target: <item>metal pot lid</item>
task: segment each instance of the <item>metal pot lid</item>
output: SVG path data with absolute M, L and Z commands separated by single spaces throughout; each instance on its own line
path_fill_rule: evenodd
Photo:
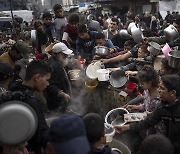
M 9 144 L 11 145 L 21 143 L 21 142 L 29 140 L 34 134 L 36 130 L 37 126 L 37 117 L 35 111 L 28 105 L 22 102 L 18 101 L 11 101 L 0 105 L 0 142 L 5 144 Z
M 124 71 L 122 70 L 119 70 L 112 72 L 110 76 L 110 80 L 109 80 L 111 85 L 116 88 L 119 88 L 125 85 L 128 79 L 128 77 L 126 76 Z

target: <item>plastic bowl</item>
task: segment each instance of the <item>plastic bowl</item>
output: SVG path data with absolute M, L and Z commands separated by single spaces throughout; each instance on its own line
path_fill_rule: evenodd
M 86 80 L 85 82 L 85 86 L 90 90 L 95 90 L 98 84 L 98 81 L 96 80 Z

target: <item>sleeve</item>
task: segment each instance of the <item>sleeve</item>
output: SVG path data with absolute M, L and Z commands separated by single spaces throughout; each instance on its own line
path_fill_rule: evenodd
M 77 38 L 76 43 L 76 55 L 80 55 L 82 47 L 81 43 L 79 39 L 80 38 Z
M 56 39 L 57 37 L 55 26 L 56 25 L 52 24 L 51 32 L 53 39 Z
M 169 42 L 166 38 L 165 36 L 160 36 L 162 37 L 148 37 L 148 42 L 155 42 L 161 45 L 162 44 L 166 44 L 164 43 Z
M 141 130 L 146 129 L 155 125 L 162 120 L 161 117 L 161 116 L 160 112 L 161 108 L 157 107 L 152 113 L 148 114 L 149 115 L 145 118 L 146 119 L 139 122 L 133 123 L 130 124 L 130 130 L 133 132 L 137 132 Z

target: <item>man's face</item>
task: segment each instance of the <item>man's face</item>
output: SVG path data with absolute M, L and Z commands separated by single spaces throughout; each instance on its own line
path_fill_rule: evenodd
M 46 89 L 49 84 L 49 80 L 51 76 L 51 73 L 47 73 L 46 75 L 42 76 L 39 74 L 35 75 L 34 79 L 35 81 L 35 88 L 37 91 L 42 92 Z
M 49 17 L 45 18 L 44 17 L 43 21 L 45 25 L 50 25 L 52 21 L 52 18 L 47 18 Z
M 162 101 L 169 102 L 170 102 L 174 101 L 172 97 L 171 98 L 172 94 L 172 91 L 168 91 L 168 90 L 165 86 L 162 81 L 160 81 L 160 85 L 158 91 L 160 95 Z
M 109 27 L 110 31 L 114 31 L 118 29 L 118 26 L 116 22 L 111 21 L 109 25 Z
M 59 9 L 54 12 L 57 17 L 59 18 L 63 18 L 64 16 L 64 10 L 63 9 Z
M 104 39 L 96 39 L 95 41 L 97 46 L 105 46 L 106 42 L 106 40 Z

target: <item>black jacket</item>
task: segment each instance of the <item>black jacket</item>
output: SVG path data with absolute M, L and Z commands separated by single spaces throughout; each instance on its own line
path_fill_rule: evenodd
M 37 130 L 36 131 L 32 138 L 28 141 L 28 151 L 33 151 L 37 154 L 41 154 L 41 147 L 46 147 L 46 144 L 48 140 L 48 135 L 49 127 L 47 125 L 43 111 L 41 106 L 40 103 L 37 98 L 34 97 L 34 91 L 30 88 L 24 85 L 20 84 L 18 86 L 18 83 L 15 87 L 14 85 L 12 90 L 11 88 L 12 93 L 14 91 L 20 91 L 24 94 L 26 94 L 26 97 L 17 98 L 16 100 L 20 100 L 22 98 L 21 102 L 22 101 L 26 103 L 31 106 L 34 110 L 37 116 L 38 122 Z
M 114 154 L 116 153 L 112 151 L 110 146 L 106 145 L 107 146 L 104 146 L 100 148 L 91 147 L 91 151 L 87 154 Z
M 61 90 L 66 93 L 70 95 L 71 95 L 71 86 L 65 69 L 64 68 L 56 58 L 57 57 L 52 56 L 51 57 L 48 62 L 48 64 L 52 67 L 53 71 L 51 75 L 50 82 L 50 83 L 47 89 L 47 104 L 49 109 L 52 110 L 57 109 L 57 108 L 62 100 L 61 99 L 57 97 L 58 92 Z
M 180 100 L 177 99 L 176 101 L 171 104 L 165 105 L 163 103 L 158 106 L 151 114 L 149 114 L 145 120 L 141 121 L 138 123 L 134 123 L 130 124 L 130 130 L 133 131 L 137 132 L 143 129 L 146 129 L 152 126 L 153 126 L 162 120 L 163 120 L 164 124 L 166 128 L 167 136 L 171 141 L 173 144 L 175 148 L 175 154 L 180 154 Z

